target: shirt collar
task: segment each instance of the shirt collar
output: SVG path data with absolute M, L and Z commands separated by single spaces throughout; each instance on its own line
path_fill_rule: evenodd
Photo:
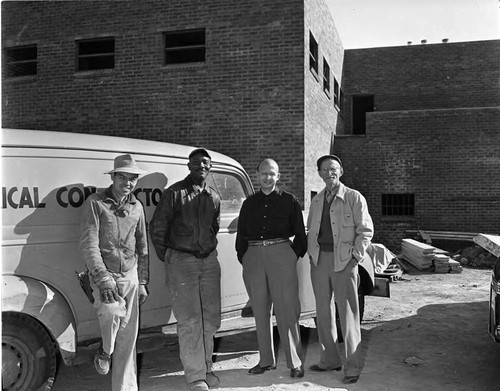
M 107 188 L 106 188 L 104 193 L 105 195 L 105 201 L 114 203 L 115 205 L 119 205 L 119 203 L 115 200 L 113 196 L 112 185 Z M 138 201 L 137 200 L 133 193 L 130 193 L 125 199 L 122 205 L 126 203 L 134 204 Z
M 277 185 L 274 190 L 270 193 L 266 195 L 266 194 L 262 192 L 262 189 L 259 190 L 259 194 L 263 197 L 270 197 L 274 195 L 280 195 L 282 191 L 281 190 Z
M 341 182 L 340 182 L 336 192 L 334 195 L 337 197 L 341 198 L 344 202 L 345 200 L 345 196 L 346 190 L 345 185 Z M 329 192 L 327 188 L 325 187 L 324 192 L 325 198 L 328 192 Z
M 211 193 L 211 189 L 210 186 L 208 186 L 205 180 L 202 186 L 195 184 L 189 174 L 185 179 L 186 182 L 191 186 L 194 191 L 199 192 L 204 192 Z

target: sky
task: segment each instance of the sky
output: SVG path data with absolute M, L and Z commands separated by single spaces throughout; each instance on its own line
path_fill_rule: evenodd
M 345 50 L 372 47 L 398 46 L 407 45 L 408 40 L 415 44 L 420 44 L 423 39 L 427 40 L 427 44 L 440 43 L 446 38 L 451 42 L 478 41 L 483 40 L 500 39 L 500 0 L 325 0 L 331 11 L 333 19 Z

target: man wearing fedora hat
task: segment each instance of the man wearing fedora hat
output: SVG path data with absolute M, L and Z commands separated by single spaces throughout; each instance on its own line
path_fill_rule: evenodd
M 112 183 L 110 187 L 89 196 L 82 209 L 80 248 L 90 276 L 94 299 L 101 332 L 102 342 L 94 358 L 94 365 L 99 374 L 108 374 L 113 356 L 112 383 L 112 391 L 137 391 L 136 341 L 139 327 L 139 307 L 146 299 L 148 294 L 146 287 L 149 280 L 149 264 L 146 226 L 143 206 L 132 193 L 139 176 L 144 173 L 129 153 L 115 157 L 114 169 L 104 174 L 111 174 Z
M 150 223 L 151 238 L 159 259 L 165 263 L 166 280 L 172 299 L 172 308 L 177 321 L 177 331 L 181 358 L 187 383 L 191 391 L 202 391 L 218 385 L 220 380 L 212 371 L 213 338 L 221 323 L 221 289 L 220 284 L 221 270 L 217 255 L 217 236 L 220 222 L 220 198 L 216 191 L 207 184 L 206 180 L 212 166 L 211 157 L 206 149 L 198 148 L 190 152 L 188 165 L 189 175 L 184 179 L 172 185 L 164 191 Z
M 344 339 L 345 356 L 344 375 L 344 383 L 349 384 L 357 382 L 361 369 L 360 355 L 361 347 L 360 315 L 357 291 L 359 283 L 358 264 L 364 261 L 371 262 L 367 253 L 367 249 L 373 236 L 373 223 L 364 197 L 356 190 L 347 187 L 339 181 L 344 172 L 340 158 L 334 155 L 324 155 L 317 160 L 318 173 L 327 186 L 312 199 L 308 219 L 308 249 L 311 265 L 311 277 L 316 303 L 318 337 L 321 347 L 319 363 L 311 365 L 309 369 L 313 371 L 342 370 L 342 361 L 338 346 L 336 319 L 336 308 L 337 306 Z

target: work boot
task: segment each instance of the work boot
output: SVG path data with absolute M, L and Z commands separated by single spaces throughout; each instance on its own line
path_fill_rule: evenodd
M 220 383 L 220 379 L 212 372 L 207 372 L 206 375 L 206 382 L 210 388 L 214 388 L 218 387 Z
M 102 350 L 102 346 L 100 346 L 96 353 L 94 357 L 94 365 L 97 372 L 102 375 L 106 375 L 109 372 L 111 364 L 111 359 L 110 355 L 106 353 Z
M 209 391 L 209 388 L 205 380 L 198 380 L 188 384 L 190 391 Z

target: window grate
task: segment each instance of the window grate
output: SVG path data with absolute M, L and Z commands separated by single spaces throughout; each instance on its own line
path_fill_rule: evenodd
M 206 61 L 206 36 L 205 29 L 199 29 L 195 30 L 191 30 L 171 32 L 164 33 L 164 65 L 172 64 L 204 62 Z
M 382 194 L 382 216 L 414 216 L 415 212 L 415 199 L 414 194 L 407 193 L 403 194 Z
M 37 45 L 27 45 L 25 46 L 21 46 L 6 48 L 5 52 L 6 62 L 6 77 L 16 77 L 33 75 L 37 75 Z
M 106 69 L 113 69 L 115 66 L 115 41 L 114 37 L 103 38 L 80 40 L 76 41 L 77 47 L 77 70 L 82 71 Z

